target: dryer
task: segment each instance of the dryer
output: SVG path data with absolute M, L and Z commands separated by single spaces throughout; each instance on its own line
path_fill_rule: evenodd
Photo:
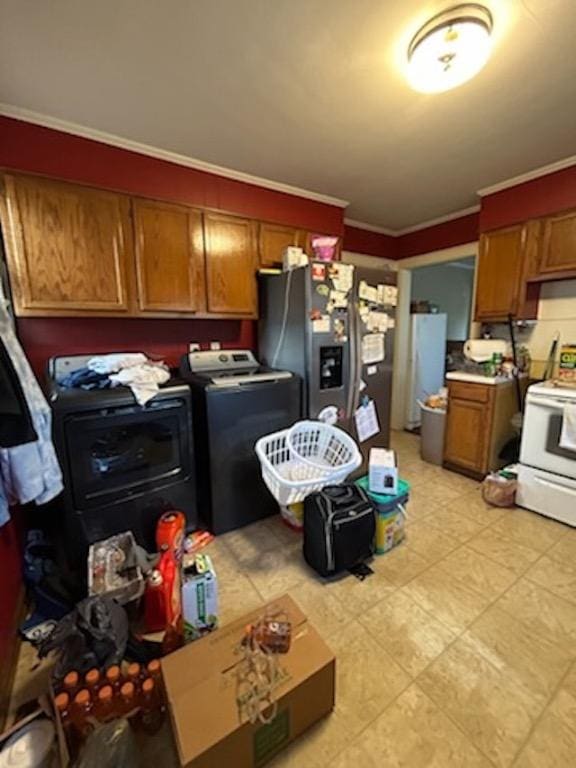
M 262 480 L 259 462 L 254 449 L 256 441 L 264 435 L 289 427 L 301 417 L 301 379 L 294 374 L 261 366 L 250 350 L 194 351 L 182 358 L 180 374 L 189 383 L 192 393 L 194 436 L 199 511 L 209 529 L 215 534 L 221 534 L 244 526 L 278 512 L 278 506 Z

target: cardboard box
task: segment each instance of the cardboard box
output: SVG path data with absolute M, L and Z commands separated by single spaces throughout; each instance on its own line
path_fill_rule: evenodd
M 259 768 L 314 723 L 330 712 L 334 706 L 335 686 L 335 657 L 294 601 L 287 594 L 164 658 L 162 664 L 168 706 L 181 765 L 190 768 Z M 272 724 L 251 723 L 237 694 L 237 669 L 241 659 L 238 650 L 246 625 L 255 622 L 267 608 L 274 612 L 283 611 L 292 623 L 292 643 L 289 653 L 279 656 L 280 681 L 274 693 L 279 709 Z
M 379 448 L 371 448 L 369 458 L 369 492 L 388 495 L 396 495 L 398 491 L 398 472 L 395 451 Z
M 192 556 L 185 556 L 183 566 L 182 601 L 182 611 L 184 627 L 184 635 L 186 642 L 197 639 L 203 635 L 215 629 L 218 624 L 218 587 L 217 578 L 210 556 L 203 554 Z

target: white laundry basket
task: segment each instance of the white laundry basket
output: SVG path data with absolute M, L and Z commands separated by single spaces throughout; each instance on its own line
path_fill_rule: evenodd
M 362 458 L 354 440 L 342 430 L 321 422 L 309 421 L 297 422 L 292 428 L 265 436 L 256 442 L 256 452 L 260 460 L 263 480 L 280 505 L 288 505 L 302 501 L 311 493 L 320 490 L 327 485 L 340 483 L 355 469 L 361 464 Z

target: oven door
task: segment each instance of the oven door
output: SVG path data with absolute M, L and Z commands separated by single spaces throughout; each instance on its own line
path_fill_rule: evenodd
M 65 424 L 68 469 L 75 509 L 81 511 L 95 508 L 185 479 L 190 475 L 192 463 L 190 439 L 190 413 L 188 403 L 183 399 L 175 398 L 155 402 L 145 409 L 138 406 L 115 407 L 67 417 Z
M 576 452 L 564 449 L 559 446 L 563 415 L 564 404 L 574 401 L 563 398 L 528 395 L 523 427 L 520 458 L 522 464 L 569 478 L 576 479 Z

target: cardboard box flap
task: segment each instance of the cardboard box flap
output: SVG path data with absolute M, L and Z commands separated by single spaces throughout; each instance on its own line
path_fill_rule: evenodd
M 239 619 L 165 657 L 162 661 L 162 669 L 165 682 L 175 694 L 180 691 L 185 691 L 207 677 L 231 667 L 239 661 L 237 647 L 242 637 L 245 626 L 261 617 L 265 611 L 285 613 L 292 624 L 293 632 L 308 620 L 297 604 L 287 594 L 283 596 L 253 611 Z

